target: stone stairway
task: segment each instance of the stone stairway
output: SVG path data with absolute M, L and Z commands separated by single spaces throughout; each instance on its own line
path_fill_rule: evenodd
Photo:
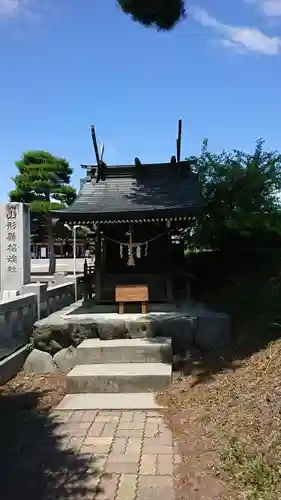
M 164 390 L 171 381 L 172 366 L 171 368 L 172 357 L 171 338 L 150 338 L 122 339 L 111 340 L 89 339 L 82 342 L 77 348 L 76 365 L 67 375 L 67 395 L 56 409 L 61 410 L 123 410 L 127 409 L 134 410 L 156 410 L 158 406 L 154 399 L 154 392 Z

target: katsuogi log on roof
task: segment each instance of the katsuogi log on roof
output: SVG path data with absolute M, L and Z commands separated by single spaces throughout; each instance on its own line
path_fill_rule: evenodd
M 94 149 L 98 165 L 82 165 L 87 171 L 87 178 L 83 180 L 78 196 L 72 205 L 65 209 L 53 212 L 56 216 L 64 220 L 80 221 L 84 219 L 98 222 L 131 221 L 144 220 L 149 217 L 159 218 L 182 217 L 194 216 L 202 204 L 201 200 L 198 176 L 192 172 L 192 161 L 180 161 L 181 135 L 181 119 L 177 141 L 177 154 L 167 163 L 142 164 L 139 158 L 135 158 L 134 165 L 107 166 L 103 160 L 104 146 L 101 150 L 101 156 L 99 155 L 94 126 L 91 127 Z

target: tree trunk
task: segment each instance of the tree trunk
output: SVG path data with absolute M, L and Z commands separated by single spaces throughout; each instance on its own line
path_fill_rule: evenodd
M 56 271 L 56 259 L 54 251 L 54 241 L 53 234 L 52 219 L 51 217 L 47 217 L 47 227 L 48 243 L 48 247 L 49 267 L 49 273 L 50 275 L 54 275 Z

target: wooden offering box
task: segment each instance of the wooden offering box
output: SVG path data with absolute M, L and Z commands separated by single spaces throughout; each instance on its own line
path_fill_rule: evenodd
M 148 310 L 148 285 L 125 285 L 123 286 L 116 286 L 115 291 L 115 299 L 119 306 L 119 314 L 124 314 L 124 304 L 127 302 L 141 302 L 141 310 L 142 314 L 147 314 Z

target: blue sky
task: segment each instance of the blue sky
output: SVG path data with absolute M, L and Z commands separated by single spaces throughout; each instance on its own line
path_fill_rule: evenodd
M 240 148 L 251 150 L 257 137 L 264 137 L 268 148 L 280 149 L 281 82 L 281 0 L 200 0 L 189 3 L 189 18 L 170 33 L 158 33 L 134 23 L 117 8 L 116 0 L 0 0 L 0 169 L 1 176 L 0 201 L 4 202 L 13 184 L 10 179 L 16 172 L 14 162 L 25 150 L 42 149 L 67 158 L 74 170 L 73 183 L 77 188 L 83 172 L 79 164 L 94 161 L 89 124 L 95 124 L 99 140 L 105 143 L 104 159 L 108 163 L 131 163 L 136 155 L 147 162 L 168 160 L 174 153 L 178 119 L 183 118 L 183 155 L 198 154 L 203 137 L 208 137 L 212 150 L 217 151 L 223 148 Z

